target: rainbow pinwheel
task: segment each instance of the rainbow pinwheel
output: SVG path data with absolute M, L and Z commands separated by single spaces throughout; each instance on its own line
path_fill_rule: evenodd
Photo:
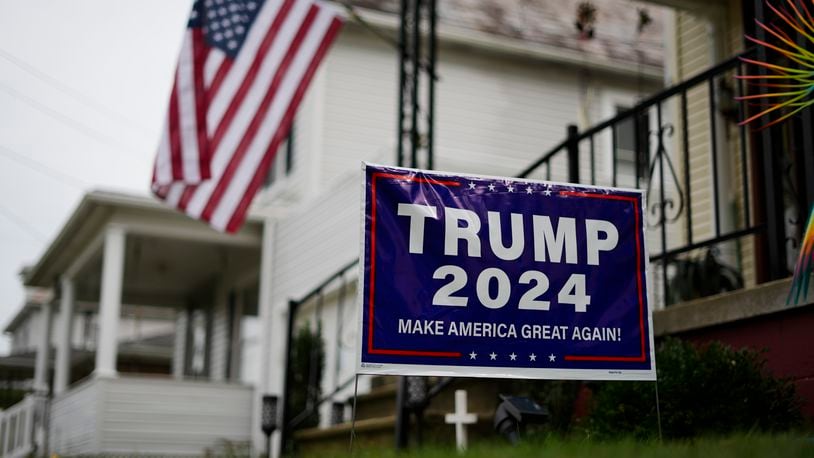
M 765 128 L 778 123 L 790 117 L 813 104 L 814 100 L 811 96 L 814 91 L 814 54 L 798 44 L 780 25 L 784 24 L 809 41 L 814 42 L 814 19 L 803 1 L 797 6 L 794 0 L 785 0 L 789 10 L 779 9 L 766 1 L 767 6 L 781 21 L 768 25 L 756 20 L 757 25 L 767 33 L 767 38 L 772 43 L 746 35 L 747 39 L 781 55 L 797 66 L 789 67 L 742 57 L 743 62 L 767 69 L 769 74 L 759 75 L 740 75 L 735 77 L 747 81 L 750 85 L 769 89 L 756 94 L 737 97 L 736 100 L 759 100 L 764 109 L 748 118 L 741 121 L 739 125 L 745 125 L 759 118 L 780 110 L 781 115 L 761 128 Z
M 802 240 L 799 257 L 796 264 L 790 292 L 786 302 L 788 303 L 799 303 L 801 298 L 806 300 L 808 293 L 809 284 L 814 268 L 814 209 L 813 207 L 808 220 L 807 227 Z

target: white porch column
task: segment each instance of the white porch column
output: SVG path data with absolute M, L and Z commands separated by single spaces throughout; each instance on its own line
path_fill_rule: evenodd
M 39 319 L 41 328 L 40 338 L 37 349 L 35 364 L 35 370 L 33 387 L 35 392 L 40 395 L 47 395 L 49 390 L 48 377 L 48 364 L 50 357 L 51 323 L 52 307 L 51 301 L 41 303 L 40 315 Z
M 264 437 L 261 431 L 260 416 L 260 408 L 262 396 L 266 394 L 281 394 L 280 384 L 272 383 L 272 378 L 282 372 L 282 366 L 278 364 L 277 352 L 272 347 L 272 335 L 277 335 L 279 324 L 286 323 L 285 318 L 274 314 L 271 291 L 273 263 L 272 250 L 274 242 L 274 220 L 269 217 L 264 220 L 259 280 L 258 307 L 258 312 L 260 324 L 260 340 L 261 344 L 258 353 L 260 368 L 260 379 L 258 388 L 255 393 L 252 428 L 254 447 L 257 450 L 265 451 L 266 446 Z M 279 429 L 272 435 L 271 448 L 271 456 L 276 458 L 279 445 Z M 283 324 L 283 334 L 287 325 Z M 277 326 L 272 330 L 273 325 Z
M 56 351 L 56 358 L 54 379 L 54 394 L 60 394 L 66 390 L 70 381 L 70 364 L 72 345 L 72 338 L 74 315 L 74 283 L 72 279 L 63 276 L 60 280 L 60 330 L 58 334 L 58 341 Z
M 210 355 L 210 371 L 209 376 L 211 380 L 220 382 L 225 381 L 227 377 L 226 370 L 226 361 L 228 357 L 227 353 L 229 348 L 229 319 L 229 288 L 222 277 L 217 282 L 213 296 L 213 319 L 211 335 L 206 336 L 210 342 L 211 348 Z
M 229 368 L 229 372 L 226 376 L 231 380 L 239 380 L 241 371 L 242 347 L 242 328 L 244 304 L 245 298 L 243 293 L 237 293 L 235 297 L 233 320 L 231 332 L 231 342 L 229 342 L 229 359 L 230 363 Z
M 99 311 L 99 331 L 96 349 L 96 358 L 94 376 L 99 377 L 115 377 L 117 373 L 116 368 L 118 345 L 118 336 L 121 307 L 121 301 L 125 254 L 125 243 L 126 237 L 124 229 L 119 226 L 109 226 L 106 231 L 104 240 Z
M 187 349 L 187 331 L 189 320 L 189 315 L 187 310 L 179 310 L 176 314 L 175 327 L 174 346 L 172 364 L 172 373 L 173 377 L 180 380 L 184 378 L 185 372 L 186 355 Z

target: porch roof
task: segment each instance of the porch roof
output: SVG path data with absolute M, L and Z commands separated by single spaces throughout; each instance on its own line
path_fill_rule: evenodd
M 93 251 L 93 245 L 99 243 L 108 224 L 122 224 L 131 232 L 165 239 L 170 238 L 225 246 L 260 247 L 263 219 L 250 215 L 241 230 L 233 235 L 217 232 L 204 223 L 190 218 L 148 197 L 109 191 L 95 190 L 86 194 L 56 236 L 36 263 L 24 272 L 23 279 L 25 286 L 53 287 L 59 276 L 76 269 L 78 265 L 88 261 L 82 257 Z

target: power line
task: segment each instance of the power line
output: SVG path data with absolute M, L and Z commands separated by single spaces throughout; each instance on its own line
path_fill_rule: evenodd
M 71 87 L 62 82 L 58 78 L 51 76 L 5 50 L 0 47 L 0 56 L 14 65 L 33 76 L 50 85 L 61 92 L 86 105 L 106 115 L 114 117 L 129 127 L 133 127 L 145 133 L 150 133 L 149 129 L 139 123 L 99 102 L 86 94 Z
M 90 186 L 90 183 L 60 171 L 32 158 L 26 156 L 6 146 L 0 145 L 0 155 L 12 160 L 30 169 L 60 181 L 73 187 L 81 191 Z
M 14 96 L 23 101 L 33 108 L 61 122 L 77 131 L 108 145 L 117 148 L 124 148 L 135 153 L 139 152 L 132 149 L 128 146 L 120 143 L 113 138 L 81 122 L 71 118 L 38 101 L 19 92 L 6 84 L 0 83 L 0 88 L 9 94 Z
M 47 237 L 32 225 L 28 223 L 6 207 L 0 204 L 0 214 L 2 214 L 23 232 L 40 242 L 45 244 Z

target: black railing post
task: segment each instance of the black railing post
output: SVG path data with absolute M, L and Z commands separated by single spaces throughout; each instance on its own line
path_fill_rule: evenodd
M 579 158 L 579 136 L 578 127 L 572 123 L 567 126 L 567 142 L 566 146 L 568 158 L 568 180 L 572 183 L 580 183 Z
M 764 128 L 759 135 L 761 149 L 764 192 L 764 204 L 766 228 L 766 237 L 765 241 L 767 264 L 766 280 L 774 280 L 786 277 L 786 269 L 784 209 L 781 168 L 777 158 L 781 157 L 782 145 L 778 145 L 780 138 L 776 127 L 765 128 L 768 119 L 763 119 L 762 124 Z M 764 6 L 762 2 L 755 2 L 755 18 L 760 21 L 764 21 Z M 761 46 L 757 48 L 758 60 L 764 62 L 768 61 L 766 47 Z M 756 36 L 757 40 L 766 40 L 766 32 L 761 28 L 756 28 Z M 764 75 L 768 73 L 767 69 L 761 66 L 758 70 L 760 75 Z M 764 94 L 768 92 L 765 86 L 758 87 L 759 93 Z
M 419 95 L 421 56 L 422 43 L 421 36 L 421 4 L 422 0 L 413 0 L 412 46 L 411 59 L 412 82 L 411 93 L 411 130 L 410 134 L 411 154 L 410 167 L 415 168 L 419 168 L 418 159 L 418 154 L 420 139 L 420 131 L 418 114 L 419 108 Z
M 291 431 L 288 419 L 290 403 L 290 396 L 289 392 L 292 363 L 292 342 L 295 317 L 299 303 L 295 301 L 289 301 L 287 324 L 286 355 L 285 356 L 285 370 L 282 394 L 281 423 L 281 435 L 279 451 L 279 456 L 285 456 L 287 445 Z
M 775 280 L 786 277 L 786 265 L 784 211 L 781 174 L 775 157 L 780 149 L 776 149 L 771 133 L 772 128 L 761 131 L 762 145 L 765 217 L 766 221 L 766 240 L 768 272 L 766 280 Z
M 398 107 L 397 132 L 396 134 L 397 142 L 397 153 L 396 164 L 400 167 L 404 165 L 404 149 L 405 105 L 404 101 L 406 76 L 406 28 L 407 0 L 401 0 L 400 5 L 400 12 L 399 47 L 399 52 Z
M 801 212 L 802 221 L 805 221 L 809 212 L 814 204 L 814 131 L 814 116 L 811 109 L 807 108 L 801 114 L 800 119 L 802 127 L 801 132 L 802 137 L 801 160 L 798 166 L 801 170 L 800 174 L 802 178 L 799 182 L 803 188 L 802 193 L 804 207 Z M 800 232 L 805 232 L 805 224 L 801 224 Z
M 437 19 L 436 0 L 428 0 L 429 29 L 428 34 L 429 59 L 428 66 L 428 71 L 429 75 L 428 82 L 428 96 L 427 119 L 427 168 L 431 170 L 434 168 L 434 141 L 435 107 L 435 84 L 437 76 L 436 72 L 437 50 Z
M 409 421 L 410 421 L 409 414 L 406 408 L 407 388 L 407 376 L 399 376 L 398 381 L 396 404 L 395 444 L 396 450 L 403 450 L 407 448 L 408 443 Z

